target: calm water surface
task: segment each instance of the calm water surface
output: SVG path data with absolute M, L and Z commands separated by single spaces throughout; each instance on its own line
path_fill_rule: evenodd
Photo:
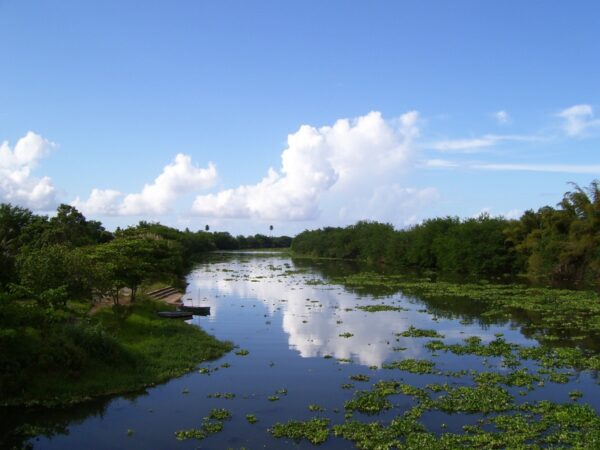
M 55 428 L 52 436 L 40 436 L 29 441 L 35 449 L 240 448 L 313 448 L 309 443 L 274 439 L 266 430 L 275 423 L 292 419 L 303 420 L 318 416 L 331 418 L 332 424 L 344 422 L 344 402 L 351 398 L 355 390 L 366 389 L 379 380 L 400 380 L 419 387 L 430 383 L 473 384 L 468 377 L 459 378 L 436 374 L 422 375 L 380 368 L 384 362 L 408 358 L 432 359 L 440 372 L 466 369 L 507 371 L 493 357 L 487 360 L 471 355 L 461 357 L 448 353 L 434 355 L 422 346 L 430 339 L 395 337 L 410 326 L 437 330 L 445 336 L 444 343 L 460 343 L 467 336 L 480 336 L 485 343 L 493 340 L 496 333 L 502 333 L 508 342 L 524 345 L 537 345 L 522 334 L 519 323 L 484 323 L 475 305 L 457 310 L 448 302 L 425 301 L 399 293 L 383 295 L 375 293 L 355 292 L 328 282 L 329 276 L 353 272 L 356 268 L 337 262 L 294 261 L 282 255 L 232 254 L 216 256 L 192 272 L 184 299 L 185 304 L 211 307 L 211 316 L 195 317 L 191 322 L 223 340 L 229 340 L 250 353 L 246 356 L 236 355 L 234 351 L 218 360 L 201 364 L 209 373 L 194 372 L 137 395 L 94 402 L 69 409 L 12 417 L 16 424 L 26 422 Z M 590 372 L 582 372 L 566 384 L 547 383 L 524 396 L 516 395 L 517 401 L 547 399 L 559 402 L 570 402 L 568 393 L 575 389 L 585 393 L 581 400 L 600 410 L 599 386 Z M 203 440 L 176 441 L 174 434 L 177 430 L 199 427 L 212 408 L 228 408 L 234 417 L 224 423 L 224 430 Z M 429 430 L 440 433 L 442 423 L 448 424 L 444 431 L 461 432 L 461 427 L 477 418 L 473 415 L 426 412 L 422 420 Z M 415 405 L 410 396 L 390 396 L 395 408 L 376 416 L 353 415 L 360 420 L 388 420 Z M 357 310 L 356 306 L 383 304 L 403 307 L 407 310 L 370 313 Z M 335 449 L 350 448 L 352 443 L 336 438 L 330 438 L 322 447 Z M 369 382 L 351 381 L 349 377 L 358 374 L 369 375 Z M 309 412 L 308 404 L 318 404 L 326 410 L 320 413 Z M 233 393 L 234 399 L 214 398 L 216 393 Z M 259 423 L 248 424 L 245 414 L 255 414 Z M 342 389 L 343 383 L 354 383 L 354 389 Z M 508 388 L 514 395 L 523 388 Z M 269 396 L 277 396 L 280 400 L 270 401 Z

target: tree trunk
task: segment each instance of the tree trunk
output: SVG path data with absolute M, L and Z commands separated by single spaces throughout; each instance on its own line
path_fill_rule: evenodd
M 115 288 L 112 290 L 112 294 L 113 302 L 116 306 L 117 305 L 119 304 L 119 288 Z

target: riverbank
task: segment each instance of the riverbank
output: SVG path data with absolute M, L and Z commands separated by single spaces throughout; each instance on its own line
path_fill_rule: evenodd
M 280 448 L 320 443 L 321 448 L 548 448 L 597 448 L 600 406 L 597 376 L 600 360 L 592 345 L 597 339 L 598 297 L 590 293 L 484 282 L 456 283 L 398 273 L 373 273 L 340 261 L 296 261 L 287 256 L 230 254 L 213 256 L 189 274 L 185 302 L 211 306 L 210 332 L 219 338 L 241 343 L 243 347 L 144 394 L 88 402 L 69 408 L 13 410 L 0 418 L 6 431 L 14 440 L 40 449 L 81 448 L 94 442 L 115 448 L 229 447 Z
M 10 364 L 12 380 L 4 379 L 2 405 L 43 406 L 56 406 L 76 403 L 98 397 L 132 392 L 161 383 L 193 370 L 201 362 L 218 358 L 232 349 L 232 343 L 219 341 L 199 328 L 181 321 L 159 318 L 155 312 L 175 308 L 162 302 L 141 297 L 133 305 L 102 308 L 90 317 L 81 304 L 73 303 L 64 311 L 54 311 L 46 317 L 30 317 L 31 308 L 21 305 L 12 305 L 10 312 L 14 316 L 28 317 L 29 323 L 19 325 L 17 321 L 12 329 L 3 330 L 3 341 L 12 348 L 3 358 Z

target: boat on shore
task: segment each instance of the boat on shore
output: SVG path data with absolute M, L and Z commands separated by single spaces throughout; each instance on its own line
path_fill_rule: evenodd
M 180 305 L 179 308 L 180 311 L 187 312 L 191 313 L 195 315 L 206 316 L 210 315 L 210 306 L 198 306 Z
M 158 316 L 165 318 L 191 319 L 194 315 L 190 312 L 182 311 L 161 311 L 157 312 Z

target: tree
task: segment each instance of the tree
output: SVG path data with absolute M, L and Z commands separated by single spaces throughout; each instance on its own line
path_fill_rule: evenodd
M 239 243 L 230 233 L 226 232 L 213 232 L 212 236 L 214 242 L 217 249 L 222 250 L 235 250 L 239 249 Z
M 570 183 L 575 189 L 566 193 L 559 205 L 571 220 L 569 225 L 567 242 L 563 245 L 559 257 L 559 268 L 576 284 L 583 284 L 600 286 L 600 180 L 593 180 L 588 188 L 582 188 L 574 183 Z
M 8 204 L 0 204 L 0 287 L 5 286 L 11 282 L 16 282 L 17 275 L 15 264 L 15 259 L 20 247 L 20 239 L 24 229 L 34 221 L 35 217 L 30 210 Z
M 24 229 L 20 240 L 20 244 L 39 248 L 48 245 L 62 244 L 74 247 L 78 247 L 110 241 L 113 237 L 111 233 L 105 230 L 101 223 L 96 221 L 89 221 L 75 208 L 69 205 L 61 204 L 57 209 L 57 215 L 49 219 L 44 216 L 33 216 L 33 220 Z
M 208 225 L 209 224 L 205 225 L 205 230 L 207 233 L 210 229 L 210 226 Z
M 182 275 L 182 269 L 181 246 L 175 241 L 171 241 L 157 236 L 153 237 L 143 236 L 129 236 L 127 237 L 120 237 L 106 244 L 96 246 L 91 257 L 94 267 L 99 269 L 100 275 L 93 279 L 94 288 L 101 293 L 110 292 L 115 303 L 119 303 L 119 291 L 124 287 L 131 289 L 131 301 L 135 302 L 138 289 L 141 283 L 146 280 L 153 280 L 170 275 Z
M 35 248 L 26 248 L 19 254 L 17 261 L 20 283 L 27 293 L 36 299 L 43 306 L 64 306 L 68 298 L 79 298 L 88 297 L 90 293 L 89 275 L 90 268 L 81 251 L 59 244 Z

